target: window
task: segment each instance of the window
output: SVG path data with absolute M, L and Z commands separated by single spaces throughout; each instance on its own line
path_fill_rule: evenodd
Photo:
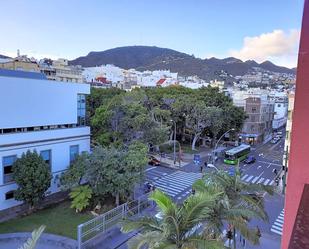
M 14 191 L 10 191 L 6 193 L 5 194 L 5 200 L 13 199 L 14 197 Z
M 41 151 L 40 154 L 40 155 L 43 159 L 50 167 L 51 170 L 51 150 L 43 150 L 45 151 Z
M 85 95 L 81 94 L 78 94 L 77 105 L 77 112 L 78 118 L 77 116 L 78 121 L 78 125 L 83 126 L 85 125 L 86 109 L 86 102 Z
M 257 110 L 256 107 L 252 107 L 252 111 L 254 114 Z
M 3 184 L 8 183 L 13 181 L 13 175 L 12 166 L 16 160 L 16 156 L 14 154 L 13 156 L 9 156 L 3 157 Z
M 72 145 L 74 146 L 70 146 L 70 162 L 74 161 L 79 153 L 79 146 L 77 145 Z

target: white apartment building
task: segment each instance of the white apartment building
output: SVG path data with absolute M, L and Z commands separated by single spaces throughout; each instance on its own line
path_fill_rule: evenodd
M 68 60 L 66 59 L 57 59 L 59 60 L 54 60 L 51 65 L 40 63 L 40 71 L 46 75 L 47 79 L 56 81 L 71 82 L 78 83 L 82 83 L 84 82 L 83 73 L 82 75 L 83 70 L 81 66 L 72 66 L 68 64 Z
M 56 193 L 59 189 L 59 175 L 66 170 L 70 163 L 79 153 L 90 150 L 90 127 L 85 126 L 85 95 L 90 93 L 90 86 L 86 84 L 66 83 L 46 80 L 45 76 L 41 73 L 37 73 L 7 70 L 0 70 L 0 183 L 0 211 L 20 204 L 22 204 L 14 199 L 13 192 L 17 187 L 12 178 L 12 165 L 16 159 L 28 150 L 36 150 L 50 166 L 53 177 L 50 188 L 46 194 Z
M 287 94 L 282 92 L 283 93 L 275 93 L 273 98 L 274 98 L 275 105 L 274 106 L 274 119 L 272 125 L 273 129 L 276 130 L 280 129 L 282 127 L 287 123 L 288 109 L 288 99 Z

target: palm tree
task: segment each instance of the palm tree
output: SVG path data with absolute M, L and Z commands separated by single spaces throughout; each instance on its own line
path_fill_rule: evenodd
M 127 220 L 122 223 L 122 231 L 129 232 L 140 228 L 140 233 L 129 242 L 129 249 L 138 249 L 146 247 L 150 249 L 189 249 L 207 249 L 224 248 L 222 242 L 217 239 L 212 239 L 205 233 L 199 233 L 204 231 L 204 226 L 203 222 L 208 219 L 217 196 L 217 194 L 212 196 L 206 192 L 190 196 L 183 204 L 179 205 L 175 204 L 169 197 L 157 189 L 150 195 L 150 199 L 156 202 L 159 209 L 161 216 L 160 218 L 152 217 L 143 217 L 137 220 Z
M 34 249 L 36 246 L 37 242 L 39 239 L 41 235 L 45 229 L 45 226 L 43 225 L 41 226 L 37 229 L 34 230 L 31 235 L 31 238 L 27 238 L 29 239 L 18 249 Z
M 241 181 L 239 170 L 237 168 L 235 176 L 231 176 L 225 172 L 222 171 L 210 173 L 209 175 L 205 176 L 203 180 L 199 180 L 193 185 L 197 192 L 205 193 L 209 194 L 220 191 L 224 194 L 218 196 L 214 206 L 213 207 L 212 212 L 207 221 L 207 226 L 208 232 L 212 232 L 214 237 L 222 234 L 222 229 L 224 225 L 224 222 L 228 222 L 232 229 L 234 249 L 236 247 L 236 241 L 235 237 L 237 229 L 240 232 L 242 236 L 254 244 L 259 244 L 259 237 L 255 229 L 249 228 L 248 223 L 252 218 L 257 218 L 266 221 L 268 220 L 268 216 L 264 208 L 264 200 L 260 193 L 265 191 L 270 194 L 273 194 L 273 188 L 270 186 L 265 186 L 261 184 L 246 184 Z

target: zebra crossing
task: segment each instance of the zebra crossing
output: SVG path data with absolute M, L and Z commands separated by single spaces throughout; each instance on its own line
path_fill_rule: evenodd
M 177 198 L 179 200 L 183 199 L 191 193 L 191 189 L 194 182 L 197 180 L 202 178 L 202 174 L 200 173 L 189 173 L 181 171 L 177 171 L 173 173 L 166 175 L 152 182 L 154 186 L 173 198 Z
M 281 236 L 283 232 L 284 215 L 284 208 L 279 215 L 276 220 L 273 224 L 271 228 L 271 232 L 275 233 Z
M 241 180 L 247 183 L 253 183 L 267 185 L 272 185 L 274 184 L 274 180 L 265 178 L 258 176 L 251 175 L 245 174 L 245 175 L 241 177 Z

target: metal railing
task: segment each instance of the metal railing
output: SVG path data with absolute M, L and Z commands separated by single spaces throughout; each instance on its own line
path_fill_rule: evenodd
M 78 249 L 82 249 L 84 245 L 98 236 L 103 234 L 109 229 L 124 219 L 132 217 L 132 216 L 141 214 L 143 211 L 149 207 L 153 207 L 154 203 L 148 199 L 149 194 L 140 197 L 136 200 L 131 201 L 123 204 L 113 209 L 82 224 L 78 225 L 77 230 L 77 235 Z

